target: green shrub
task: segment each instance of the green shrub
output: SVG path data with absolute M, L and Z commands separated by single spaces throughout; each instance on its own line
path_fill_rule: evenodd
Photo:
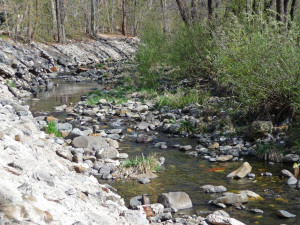
M 13 81 L 7 80 L 6 81 L 7 85 L 10 87 L 16 87 L 16 85 Z
M 163 95 L 159 95 L 156 99 L 156 105 L 158 108 L 162 108 L 164 106 L 168 106 L 172 108 L 184 108 L 187 104 L 192 103 L 196 103 L 203 104 L 207 99 L 209 95 L 209 93 L 200 92 L 194 89 L 186 89 L 181 88 L 177 89 L 176 93 L 165 92 Z
M 116 90 L 106 91 L 97 91 L 89 92 L 87 101 L 89 105 L 96 105 L 99 101 L 100 99 L 104 99 L 108 101 L 109 102 L 113 102 L 114 100 L 117 104 L 121 104 L 128 101 L 128 97 L 127 99 L 125 96 L 127 89 L 114 89 Z
M 152 154 L 148 156 L 147 155 L 146 159 L 142 153 L 142 156 L 128 159 L 123 163 L 123 167 L 121 167 L 121 170 L 126 170 L 131 174 L 146 174 L 152 172 L 157 172 L 161 169 L 161 165 L 159 163 L 157 154 Z
M 300 107 L 300 80 L 299 76 L 300 66 L 300 49 L 297 40 L 298 31 L 292 30 L 283 32 L 281 28 L 273 24 L 269 24 L 264 21 L 260 21 L 262 29 L 258 30 L 257 26 L 248 26 L 241 22 L 233 16 L 231 26 L 224 27 L 225 34 L 220 42 L 225 47 L 216 52 L 215 68 L 218 68 L 219 81 L 227 84 L 237 95 L 242 103 L 241 107 L 246 107 L 252 112 L 259 112 L 263 115 L 269 116 L 273 114 L 277 115 L 278 120 L 286 114 L 293 115 Z M 258 23 L 258 19 L 255 17 L 250 20 Z
M 181 78 L 186 77 L 191 77 L 195 75 L 202 77 L 206 77 L 212 70 L 211 65 L 212 67 L 211 58 L 211 51 L 213 47 L 212 40 L 208 31 L 205 27 L 200 24 L 189 27 L 179 27 L 172 35 L 168 43 L 167 49 L 168 53 L 166 57 L 166 63 L 170 66 L 178 69 L 178 73 Z
M 186 132 L 191 133 L 195 131 L 195 129 L 191 124 L 189 121 L 183 120 L 185 121 L 181 121 L 180 128 L 179 127 L 179 132 L 185 131 Z
M 266 160 L 266 161 L 281 162 L 281 161 L 283 157 L 283 147 L 275 145 L 276 144 L 269 143 L 263 144 L 265 143 L 257 143 L 255 149 L 256 155 L 258 158 Z
M 141 87 L 146 88 L 157 88 L 159 85 L 158 79 L 160 78 L 160 72 L 161 72 L 159 68 L 163 62 L 164 54 L 165 49 L 166 51 L 166 39 L 163 33 L 161 28 L 155 24 L 151 24 L 146 27 L 142 36 L 141 40 L 142 40 L 137 52 L 136 57 L 138 64 L 137 69 L 139 73 L 139 77 L 135 80 L 137 84 Z
M 57 137 L 61 137 L 62 136 L 60 132 L 57 130 L 56 125 L 54 122 L 49 122 L 47 127 L 45 128 L 45 132 L 49 134 L 53 134 Z

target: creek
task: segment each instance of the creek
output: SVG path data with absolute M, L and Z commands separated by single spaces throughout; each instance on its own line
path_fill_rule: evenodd
M 202 191 L 200 187 L 207 184 L 216 185 L 222 185 L 226 187 L 228 191 L 249 190 L 253 191 L 262 196 L 263 200 L 252 200 L 244 206 L 248 209 L 260 209 L 264 211 L 264 214 L 255 214 L 245 210 L 238 210 L 234 207 L 228 207 L 224 210 L 233 217 L 249 225 L 254 224 L 272 225 L 275 224 L 300 224 L 300 191 L 285 184 L 285 179 L 279 177 L 280 172 L 283 168 L 292 171 L 292 164 L 275 163 L 274 165 L 248 157 L 243 158 L 253 167 L 252 173 L 256 174 L 256 178 L 253 180 L 246 178 L 238 180 L 231 179 L 227 179 L 226 176 L 241 165 L 241 162 L 212 163 L 204 159 L 197 157 L 189 156 L 185 153 L 173 148 L 162 149 L 154 148 L 153 143 L 147 144 L 139 144 L 135 142 L 133 137 L 127 136 L 124 141 L 120 145 L 120 152 L 124 152 L 128 154 L 132 157 L 139 156 L 143 153 L 145 155 L 155 152 L 167 159 L 163 168 L 158 174 L 158 178 L 145 185 L 140 184 L 136 181 L 123 180 L 117 181 L 104 181 L 115 187 L 120 195 L 125 199 L 126 203 L 133 197 L 142 194 L 147 193 L 152 203 L 156 202 L 158 195 L 163 192 L 178 191 L 184 191 L 189 194 L 194 206 L 194 208 L 182 212 L 193 215 L 198 211 L 218 210 L 219 208 L 208 204 L 209 200 L 216 198 L 220 194 L 207 194 Z M 53 107 L 65 104 L 68 105 L 80 101 L 80 96 L 87 93 L 92 89 L 103 87 L 95 82 L 71 83 L 58 79 L 53 82 L 59 85 L 50 91 L 38 94 L 37 97 L 39 101 L 30 100 L 26 102 L 30 107 L 31 111 L 36 115 L 45 112 L 49 115 L 53 115 Z M 168 136 L 162 133 L 158 133 L 156 142 L 165 141 L 169 147 L 175 144 L 191 144 L 194 148 L 197 144 L 196 139 L 188 138 L 168 138 Z M 296 218 L 288 219 L 279 219 L 276 215 L 276 211 L 281 209 L 297 215 Z M 270 172 L 274 175 L 269 177 L 259 175 L 264 172 Z

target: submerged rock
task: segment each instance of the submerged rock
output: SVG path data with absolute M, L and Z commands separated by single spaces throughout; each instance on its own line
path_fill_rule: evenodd
M 278 214 L 276 215 L 282 218 L 293 218 L 297 216 L 295 215 L 290 213 L 284 210 L 278 210 L 276 214 Z
M 240 168 L 239 166 L 239 168 L 228 175 L 226 176 L 229 178 L 235 178 L 239 179 L 243 178 L 247 176 L 247 174 L 251 172 L 252 168 L 248 162 L 244 162 Z
M 152 137 L 145 134 L 139 134 L 136 140 L 138 143 L 147 143 L 153 141 L 153 138 Z
M 222 194 L 224 195 L 212 201 L 213 205 L 214 204 L 222 203 L 228 205 L 233 205 L 239 203 L 244 203 L 248 202 L 248 197 L 245 193 L 237 194 L 230 192 L 226 192 Z
M 205 185 L 201 187 L 206 193 L 215 193 L 226 192 L 227 190 L 225 187 L 221 185 L 219 186 L 207 185 Z

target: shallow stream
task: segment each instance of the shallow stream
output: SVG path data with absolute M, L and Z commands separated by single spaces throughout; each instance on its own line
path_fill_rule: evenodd
M 242 164 L 241 162 L 212 163 L 197 157 L 192 157 L 176 149 L 170 148 L 164 150 L 160 149 L 154 148 L 153 144 L 138 144 L 133 141 L 128 140 L 121 143 L 120 152 L 126 152 L 132 157 L 143 154 L 147 155 L 153 152 L 158 152 L 159 155 L 167 158 L 163 169 L 158 174 L 158 178 L 151 181 L 150 184 L 142 185 L 135 181 L 113 181 L 109 183 L 117 188 L 118 192 L 125 200 L 127 204 L 129 199 L 137 195 L 147 193 L 152 202 L 156 202 L 158 195 L 163 192 L 178 191 L 184 191 L 188 193 L 192 200 L 194 207 L 186 212 L 192 214 L 198 211 L 216 210 L 220 208 L 208 204 L 209 200 L 216 198 L 219 194 L 211 195 L 203 192 L 200 187 L 206 184 L 219 185 L 225 186 L 229 191 L 250 190 L 255 192 L 263 197 L 263 200 L 253 200 L 246 204 L 247 209 L 252 209 L 256 208 L 264 211 L 264 214 L 254 214 L 245 210 L 238 210 L 233 207 L 228 207 L 224 210 L 233 217 L 249 225 L 254 224 L 272 225 L 277 224 L 300 224 L 300 191 L 285 184 L 285 180 L 278 176 L 282 169 L 287 169 L 292 171 L 292 165 L 278 163 L 274 165 L 258 161 L 254 158 L 243 158 L 253 167 L 252 172 L 256 175 L 256 179 L 252 180 L 246 178 L 239 180 L 226 179 L 226 176 Z M 53 111 L 53 107 L 65 104 L 75 103 L 80 100 L 80 95 L 85 94 L 92 88 L 101 88 L 101 85 L 94 83 L 70 83 L 59 80 L 55 80 L 60 84 L 52 90 L 38 95 L 39 101 L 27 101 L 33 113 L 51 111 Z M 191 144 L 194 148 L 197 144 L 196 139 L 182 138 L 169 138 L 164 134 L 159 133 L 157 141 L 166 141 L 169 147 L 174 144 Z M 281 219 L 276 216 L 276 211 L 280 209 L 286 210 L 298 216 L 292 219 Z M 259 175 L 263 172 L 271 172 L 274 176 L 268 177 Z

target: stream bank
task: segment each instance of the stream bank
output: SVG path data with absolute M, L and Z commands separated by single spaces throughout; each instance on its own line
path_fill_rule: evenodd
M 172 221 L 169 216 L 166 223 L 193 224 L 204 224 L 208 221 L 207 216 L 217 209 L 215 205 L 208 205 L 208 201 L 219 197 L 220 194 L 206 194 L 199 187 L 206 184 L 223 185 L 230 191 L 249 189 L 253 190 L 265 199 L 264 204 L 260 201 L 250 202 L 243 207 L 239 206 L 229 207 L 225 209 L 232 216 L 248 224 L 256 223 L 269 224 L 277 222 L 277 218 L 275 214 L 278 209 L 285 209 L 297 216 L 298 191 L 285 185 L 285 180 L 279 177 L 280 171 L 285 168 L 289 169 L 290 165 L 274 164 L 261 164 L 247 156 L 253 155 L 254 142 L 249 142 L 241 136 L 231 136 L 226 133 L 226 129 L 220 132 L 209 131 L 191 135 L 187 129 L 180 130 L 183 121 L 189 121 L 190 126 L 198 126 L 202 116 L 206 124 L 211 128 L 219 129 L 217 125 L 224 119 L 224 111 L 217 115 L 204 111 L 197 105 L 193 104 L 189 105 L 182 111 L 165 107 L 159 110 L 154 109 L 154 101 L 142 101 L 139 97 L 139 93 L 129 94 L 129 101 L 121 103 L 99 99 L 96 105 L 92 106 L 83 101 L 87 96 L 79 97 L 87 91 L 88 87 L 102 89 L 108 94 L 113 92 L 111 78 L 106 76 L 108 70 L 114 78 L 122 72 L 122 68 L 125 64 L 119 64 L 120 70 L 114 69 L 115 64 L 111 62 L 110 69 L 104 68 L 102 64 L 100 69 L 77 69 L 71 66 L 66 67 L 60 66 L 61 71 L 72 71 L 72 76 L 66 76 L 64 82 L 59 81 L 58 87 L 51 81 L 47 83 L 54 88 L 52 93 L 47 91 L 38 95 L 39 91 L 34 91 L 39 101 L 32 101 L 31 106 L 36 105 L 36 110 L 40 111 L 39 106 L 47 111 L 55 105 L 57 112 L 51 118 L 49 112 L 40 112 L 38 117 L 34 119 L 38 122 L 39 129 L 43 129 L 51 120 L 60 125 L 60 130 L 67 135 L 76 129 L 72 136 L 65 139 L 45 135 L 58 149 L 52 149 L 52 153 L 56 153 L 70 168 L 85 177 L 99 177 L 99 182 L 108 183 L 118 188 L 127 201 L 136 195 L 147 193 L 152 202 L 157 202 L 157 196 L 163 192 L 184 191 L 188 193 L 194 204 L 193 208 L 181 214 L 177 213 Z M 160 153 L 166 160 L 163 170 L 158 175 L 158 179 L 151 180 L 150 184 L 141 185 L 134 181 L 119 180 L 114 182 L 114 171 L 128 154 L 137 155 L 150 153 L 155 151 Z M 243 160 L 247 160 L 253 167 L 254 179 L 250 177 L 239 180 L 229 180 L 225 178 L 227 174 L 241 165 Z M 114 220 L 118 218 L 125 223 L 138 224 L 147 224 L 143 210 L 134 212 L 135 222 L 129 221 L 129 217 L 126 213 L 128 209 L 123 207 L 124 203 L 120 202 L 121 208 L 119 216 L 115 213 Z M 83 143 L 90 134 L 97 134 L 96 138 L 87 138 L 98 140 L 97 146 L 90 146 Z M 110 149 L 112 156 L 103 158 L 100 152 L 98 158 L 95 153 L 102 150 L 98 146 Z M 253 207 L 263 209 L 264 215 L 253 216 L 252 212 L 247 210 Z M 31 115 L 26 109 L 14 111 L 19 117 Z M 72 86 L 69 92 L 64 100 L 60 94 L 68 85 Z M 274 132 L 268 128 L 268 134 L 276 135 L 279 141 L 284 141 L 278 131 Z M 113 188 L 109 186 L 101 186 L 102 191 L 112 194 Z M 77 136 L 84 136 L 80 142 L 76 144 L 70 142 Z M 283 222 L 290 224 L 298 222 L 298 217 Z M 15 87 L 8 85 L 10 89 L 15 95 L 20 96 Z M 86 217 L 91 217 L 83 211 L 84 218 L 75 218 L 79 220 L 90 221 Z M 4 102 L 0 107 L 9 108 L 12 103 Z M 135 143 L 137 136 L 143 142 L 151 141 L 147 143 Z M 226 155 L 228 162 L 217 162 Z M 38 86 L 45 87 L 43 77 Z M 290 163 L 295 160 L 296 156 L 289 156 Z M 103 205 L 113 210 L 108 201 Z M 57 77 L 57 73 L 49 73 L 50 77 Z M 111 220 L 111 224 L 117 224 L 121 221 Z M 264 139 L 268 142 L 272 138 L 268 135 Z M 102 83 L 99 88 L 95 81 Z M 221 99 L 213 98 L 212 103 Z M 114 198 L 109 198 L 115 202 L 119 201 Z M 93 84 L 84 82 L 93 80 Z M 80 186 L 80 192 L 86 193 Z M 23 90 L 18 82 L 17 87 Z M 26 128 L 21 133 L 26 134 Z M 61 218 L 56 213 L 55 218 Z M 224 216 L 223 212 L 217 212 Z M 204 210 L 209 212 L 198 212 Z
M 126 153 L 133 157 L 142 155 L 148 155 L 155 152 L 166 159 L 163 170 L 157 173 L 158 178 L 153 180 L 148 184 L 140 185 L 137 181 L 123 180 L 115 181 L 113 173 L 109 172 L 113 175 L 99 180 L 100 183 L 108 183 L 115 187 L 128 204 L 130 199 L 137 195 L 148 194 L 151 202 L 155 203 L 162 192 L 185 191 L 192 198 L 193 208 L 188 210 L 180 211 L 180 213 L 205 216 L 205 211 L 212 212 L 218 209 L 216 206 L 207 204 L 211 200 L 217 198 L 220 194 L 206 194 L 200 187 L 207 184 L 225 186 L 228 191 L 249 190 L 253 191 L 260 195 L 264 200 L 249 201 L 245 206 L 244 210 L 240 210 L 235 207 L 226 207 L 226 211 L 233 217 L 247 224 L 273 224 L 279 221 L 275 212 L 280 209 L 284 209 L 296 215 L 298 206 L 299 192 L 292 186 L 290 187 L 285 183 L 286 179 L 281 178 L 281 170 L 286 169 L 291 170 L 291 163 L 265 163 L 257 160 L 253 155 L 251 145 L 247 144 L 243 137 L 227 137 L 227 141 L 222 143 L 219 148 L 209 150 L 210 154 L 205 154 L 204 147 L 198 147 L 202 136 L 182 137 L 178 134 L 163 133 L 155 128 L 164 125 L 168 120 L 161 124 L 148 119 L 153 112 L 154 117 L 164 116 L 161 112 L 157 114 L 149 109 L 153 106 L 149 101 L 145 106 L 141 103 L 137 104 L 133 99 L 120 105 L 102 100 L 95 106 L 87 106 L 83 101 L 65 108 L 68 113 L 68 117 L 73 116 L 72 124 L 81 130 L 93 129 L 104 137 L 115 138 L 119 143 L 118 153 Z M 229 173 L 239 167 L 242 159 L 250 163 L 255 178 L 251 177 L 238 180 L 225 178 Z M 238 161 L 214 162 L 211 158 L 218 159 L 220 150 L 224 145 L 230 151 L 229 145 L 239 146 Z M 154 141 L 149 143 L 136 143 L 136 137 L 142 133 L 154 138 Z M 250 209 L 259 209 L 264 211 L 263 215 L 251 213 Z M 292 224 L 299 221 L 297 217 L 288 221 L 282 220 L 286 224 Z M 177 146 L 190 146 L 191 150 L 179 151 Z M 137 113 L 138 108 L 143 109 L 138 113 L 139 117 L 129 116 L 129 110 L 132 115 Z M 158 148 L 160 142 L 165 142 L 166 148 Z M 220 135 L 211 136 L 216 142 Z M 120 110 L 127 113 L 127 115 L 120 115 Z M 91 173 L 97 176 L 98 171 L 91 171 Z M 183 216 L 180 214 L 175 214 L 175 218 Z M 168 113 L 169 118 L 177 117 Z M 68 122 L 63 119 L 58 122 Z M 145 117 L 147 124 L 143 123 Z M 242 149 L 242 146 L 249 149 Z M 65 111 L 63 107 L 60 111 Z M 154 127 L 150 126 L 153 122 Z M 207 148 L 211 145 L 207 144 Z

